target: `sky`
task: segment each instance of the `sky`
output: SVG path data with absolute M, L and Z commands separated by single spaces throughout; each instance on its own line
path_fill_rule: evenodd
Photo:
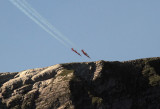
M 11 3 L 9 0 L 1 0 L 0 3 L 0 72 L 17 72 L 29 69 L 45 67 L 57 64 L 75 62 L 86 62 L 102 60 L 109 61 L 124 61 L 137 59 L 141 58 L 156 57 L 160 57 L 160 0 L 26 0 L 29 4 L 45 18 L 62 34 L 75 44 L 73 48 L 80 52 L 81 49 L 84 49 L 89 55 L 92 58 L 90 59 L 82 55 L 82 57 L 71 51 L 71 48 L 65 46 L 45 31 Z

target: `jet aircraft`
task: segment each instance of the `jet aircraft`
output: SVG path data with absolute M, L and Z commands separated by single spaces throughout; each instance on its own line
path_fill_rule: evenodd
M 90 58 L 88 54 L 82 49 L 83 50 L 81 50 L 83 54 L 89 58 Z
M 81 56 L 81 54 L 77 52 L 77 51 L 72 48 L 70 49 L 73 51 L 80 56 Z

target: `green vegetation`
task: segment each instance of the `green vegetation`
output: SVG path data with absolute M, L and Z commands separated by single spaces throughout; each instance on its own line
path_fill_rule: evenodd
M 63 80 L 64 81 L 66 81 L 70 79 L 68 77 L 64 77 Z
M 103 100 L 102 98 L 93 96 L 89 90 L 88 93 L 88 94 L 91 99 L 92 104 L 94 104 L 98 105 L 102 104 Z
M 102 103 L 103 99 L 99 97 L 92 97 L 92 104 L 96 104 L 99 105 Z
M 70 70 L 64 69 L 63 70 L 58 76 L 67 76 L 69 74 L 74 72 L 74 70 Z
M 154 75 L 150 77 L 149 80 L 150 82 L 148 83 L 152 86 L 154 86 L 158 85 L 159 81 L 160 83 L 160 76 L 158 75 Z
M 153 68 L 148 65 L 146 65 L 143 70 L 143 72 L 142 72 L 145 77 L 148 77 L 154 74 L 155 74 L 154 68 Z
M 159 85 L 160 77 L 159 72 L 160 66 L 157 65 L 160 65 L 160 64 L 155 61 L 152 61 L 148 62 L 150 61 L 145 61 L 145 65 L 142 72 L 144 76 L 145 77 L 149 79 L 149 83 L 152 87 L 153 86 Z

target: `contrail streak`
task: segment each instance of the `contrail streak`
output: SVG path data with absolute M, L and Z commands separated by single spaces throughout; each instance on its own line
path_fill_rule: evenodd
M 60 39 L 55 35 L 53 34 L 55 33 L 53 33 L 49 30 L 35 18 L 28 12 L 20 5 L 14 0 L 10 0 L 10 2 L 14 5 L 26 15 L 37 24 L 44 30 L 48 33 L 59 41 L 67 47 L 69 47 L 64 41 Z
M 76 45 L 74 44 L 66 37 L 62 34 L 51 24 L 43 17 L 33 8 L 32 8 L 30 4 L 25 1 L 27 0 L 17 0 L 22 6 L 34 16 L 39 20 L 45 25 L 53 32 L 67 42 L 73 47 Z

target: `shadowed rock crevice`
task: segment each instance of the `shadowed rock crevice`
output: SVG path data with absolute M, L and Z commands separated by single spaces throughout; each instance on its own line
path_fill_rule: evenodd
M 2 99 L 0 97 L 0 108 L 3 109 L 7 109 L 7 108 L 6 104 L 4 104 L 2 103 Z
M 39 68 L 26 70 L 21 72 L 13 73 L 4 73 L 0 74 L 0 109 L 159 109 L 160 107 L 160 58 L 151 58 L 120 62 L 116 61 L 111 62 L 100 60 L 102 61 L 91 62 L 73 63 L 59 64 L 43 68 Z
M 84 108 L 91 109 L 91 104 L 92 106 L 91 99 L 89 96 L 86 84 L 84 81 L 75 76 L 74 76 L 72 80 L 70 82 L 71 98 L 70 99 L 72 100 L 73 104 L 75 107 L 75 109 L 80 109 Z
M 35 90 L 31 91 L 24 95 L 23 103 L 22 104 L 21 108 L 24 109 L 35 109 L 36 107 L 36 102 L 35 102 L 39 95 L 39 94 L 38 90 Z
M 8 80 L 15 78 L 13 77 L 19 73 L 17 72 L 13 73 L 0 73 L 0 86 L 1 88 L 2 84 L 8 81 L 10 81 Z
M 160 61 L 156 60 L 152 60 L 154 61 L 150 61 L 149 64 L 149 65 L 154 68 L 156 74 L 160 76 L 160 70 L 159 65 L 160 67 Z

